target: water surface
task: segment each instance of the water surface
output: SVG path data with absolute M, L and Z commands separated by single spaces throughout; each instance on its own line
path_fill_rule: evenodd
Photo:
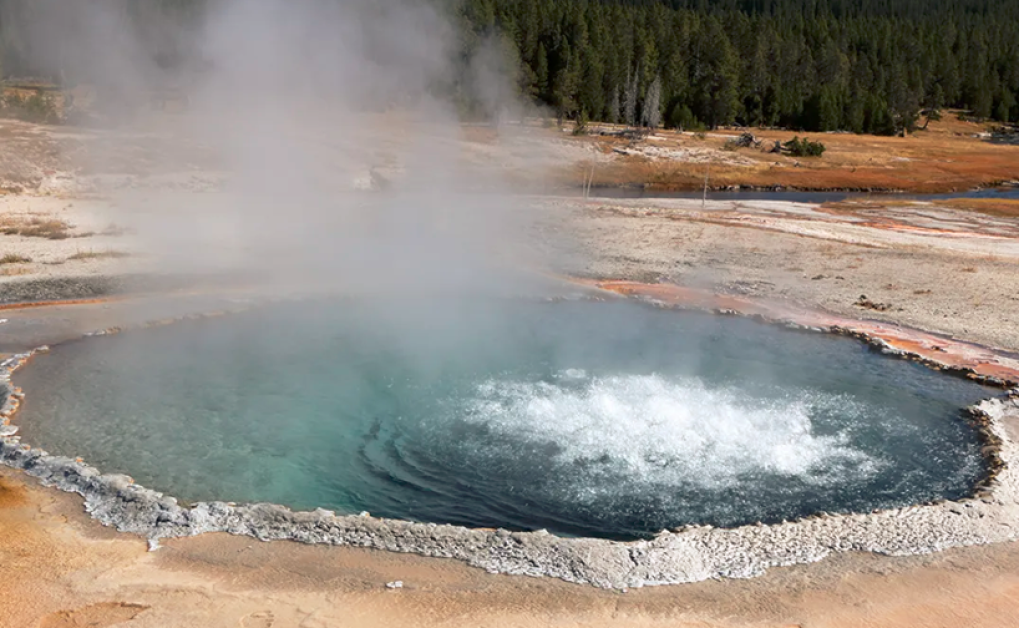
M 267 307 L 246 313 L 67 343 L 40 357 L 16 376 L 29 398 L 19 418 L 26 440 L 58 454 L 83 457 L 104 471 L 128 473 L 143 485 L 189 500 L 269 501 L 300 509 L 324 508 L 415 520 L 631 539 L 695 522 L 726 526 L 790 519 L 820 511 L 861 511 L 966 495 L 983 470 L 977 437 L 962 418 L 960 408 L 992 394 L 982 386 L 872 352 L 854 339 L 796 332 L 743 319 L 660 310 L 626 301 L 408 300 L 334 300 Z

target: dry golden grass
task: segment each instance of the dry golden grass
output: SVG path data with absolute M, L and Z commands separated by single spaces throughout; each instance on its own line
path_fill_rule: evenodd
M 905 200 L 883 199 L 881 200 L 854 200 L 832 201 L 825 202 L 821 204 L 821 208 L 834 212 L 845 212 L 852 213 L 864 210 L 878 210 L 892 208 L 900 208 L 915 207 L 924 203 L 921 201 Z
M 0 276 L 18 276 L 32 274 L 32 269 L 24 266 L 4 266 L 0 268 Z
M 975 212 L 998 217 L 1014 218 L 1019 216 L 1019 199 L 967 198 L 961 198 L 926 202 L 906 200 L 870 200 L 860 201 L 850 200 L 824 203 L 820 206 L 827 211 L 852 213 L 863 210 L 877 210 L 893 208 L 904 208 L 930 205 L 963 211 Z
M 862 190 L 934 193 L 964 190 L 1019 179 L 1019 146 L 997 144 L 977 136 L 989 130 L 987 125 L 962 121 L 947 113 L 942 121 L 933 121 L 927 130 L 919 131 L 904 138 L 846 134 L 806 134 L 810 139 L 822 141 L 827 149 L 822 158 L 799 158 L 765 152 L 777 140 L 786 141 L 801 133 L 783 130 L 752 129 L 756 136 L 764 142 L 762 149 L 723 150 L 725 143 L 738 130 L 721 130 L 701 138 L 672 131 L 661 131 L 641 145 L 670 149 L 713 149 L 709 184 L 714 188 L 732 186 L 768 188 L 778 186 L 791 189 L 814 190 Z M 594 186 L 643 186 L 663 190 L 696 190 L 704 185 L 706 164 L 679 160 L 653 160 L 632 156 L 617 156 L 611 163 L 598 165 L 595 171 Z M 591 136 L 574 140 L 595 143 L 606 152 L 629 141 L 609 136 Z M 564 182 L 580 185 L 587 167 L 577 167 L 563 173 Z M 751 164 L 731 164 L 733 157 L 749 160 Z
M 121 251 L 112 250 L 98 251 L 89 250 L 87 251 L 79 251 L 67 258 L 68 261 L 77 260 L 117 259 L 127 257 L 131 254 Z
M 1019 217 L 1019 200 L 1011 199 L 995 199 L 974 198 L 970 199 L 954 199 L 947 201 L 937 203 L 954 209 L 973 211 L 990 215 L 1002 217 Z
M 0 234 L 44 238 L 54 240 L 61 240 L 73 237 L 70 231 L 74 226 L 63 220 L 43 218 L 36 216 L 19 216 L 13 215 L 0 217 Z
M 105 236 L 113 236 L 118 237 L 132 232 L 130 229 L 120 226 L 115 223 L 110 223 L 108 226 L 98 233 L 98 235 Z
M 12 253 L 8 253 L 1 257 L 0 258 L 0 265 L 21 264 L 30 263 L 31 259 L 27 257 L 17 254 Z

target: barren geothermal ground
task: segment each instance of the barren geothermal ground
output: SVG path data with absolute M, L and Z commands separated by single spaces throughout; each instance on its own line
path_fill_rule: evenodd
M 227 627 L 451 626 L 890 627 L 1019 626 L 1019 542 L 957 548 L 922 556 L 894 557 L 859 552 L 838 553 L 813 564 L 771 568 L 764 576 L 625 590 L 602 589 L 545 578 L 498 575 L 451 560 L 363 549 L 259 540 L 219 533 L 163 541 L 160 550 L 150 552 L 144 539 L 106 528 L 83 512 L 81 497 L 45 487 L 21 472 L 0 466 L 0 626 L 5 628 L 222 626 Z M 613 290 L 684 300 L 680 285 L 717 300 L 721 308 L 793 313 L 804 321 L 858 321 L 871 329 L 923 330 L 943 339 L 931 351 L 946 351 L 979 371 L 1013 363 L 1019 344 L 1019 201 L 853 198 L 821 204 L 747 200 L 708 201 L 676 199 L 584 200 L 576 195 L 521 195 L 519 203 L 538 210 L 531 244 L 541 250 L 568 236 L 569 253 L 553 257 L 541 272 Z M 199 205 L 224 186 L 217 155 L 155 135 L 115 143 L 132 151 L 104 153 L 104 133 L 0 121 L 4 144 L 0 172 L 6 191 L 0 201 L 0 357 L 99 329 L 156 320 L 208 299 L 207 309 L 245 301 L 252 277 L 226 279 L 215 273 L 184 279 L 156 262 L 140 233 L 155 226 L 168 201 Z M 549 137 L 538 129 L 504 142 L 472 128 L 455 148 L 477 169 L 517 169 L 520 180 L 528 179 L 528 167 L 555 164 L 572 183 L 594 162 L 599 172 L 625 178 L 627 168 L 699 169 L 684 142 L 706 143 L 706 158 L 735 168 L 726 183 L 762 185 L 773 180 L 757 157 L 720 149 L 722 140 L 673 138 L 672 153 L 633 157 L 600 146 L 608 139 Z M 831 140 L 838 148 L 813 186 L 807 169 L 790 164 L 783 186 L 918 189 L 943 176 L 908 166 L 938 153 L 915 151 L 920 139 L 840 138 Z M 964 129 L 936 129 L 943 150 L 973 150 L 995 163 L 993 172 L 960 174 L 947 185 L 964 187 L 1019 178 L 1019 148 L 988 143 Z M 339 184 L 355 190 L 381 186 L 379 180 L 399 180 L 401 165 L 390 162 L 385 144 L 356 157 L 327 146 L 344 175 Z M 101 155 L 88 172 L 73 165 L 75 150 Z M 861 166 L 879 158 L 851 147 L 874 144 L 882 166 Z M 231 226 L 202 223 L 207 237 Z M 887 146 L 907 146 L 911 154 L 888 152 Z M 884 178 L 863 180 L 866 168 Z

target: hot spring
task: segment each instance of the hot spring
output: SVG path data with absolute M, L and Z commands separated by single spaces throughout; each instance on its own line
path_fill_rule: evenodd
M 191 501 L 274 502 L 296 509 L 322 508 L 410 520 L 626 539 L 692 524 L 728 526 L 796 518 L 819 512 L 863 512 L 967 495 L 986 471 L 977 434 L 960 409 L 993 394 L 983 386 L 873 351 L 854 339 L 789 330 L 744 319 L 664 310 L 626 301 L 489 299 L 405 299 L 334 299 L 265 306 L 237 314 L 61 344 L 16 375 L 28 396 L 18 420 L 26 441 L 60 455 L 79 456 L 106 472 L 128 473 L 143 485 Z

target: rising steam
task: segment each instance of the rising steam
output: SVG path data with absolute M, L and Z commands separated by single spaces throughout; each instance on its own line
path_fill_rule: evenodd
M 477 283 L 494 267 L 518 267 L 536 262 L 521 256 L 526 244 L 526 212 L 507 198 L 508 182 L 488 164 L 463 157 L 463 111 L 482 112 L 490 122 L 510 111 L 521 112 L 513 87 L 512 68 L 500 55 L 499 39 L 480 37 L 465 59 L 450 18 L 438 5 L 418 2 L 352 0 L 219 0 L 183 4 L 105 0 L 77 2 L 42 0 L 13 12 L 24 23 L 25 53 L 68 83 L 94 87 L 95 98 L 89 111 L 102 125 L 115 127 L 102 154 L 91 152 L 79 164 L 88 171 L 103 173 L 112 154 L 122 159 L 149 142 L 148 162 L 136 164 L 148 182 L 162 176 L 163 186 L 131 185 L 116 193 L 112 220 L 136 230 L 148 255 L 148 270 L 187 272 L 254 271 L 264 278 L 301 279 L 401 289 L 434 285 L 443 289 Z M 180 194 L 188 176 L 222 175 L 222 186 L 216 193 Z M 187 105 L 174 115 L 152 110 L 150 99 L 171 98 Z M 525 161 L 517 165 L 517 180 L 538 177 Z M 503 126 L 500 139 L 513 134 Z

